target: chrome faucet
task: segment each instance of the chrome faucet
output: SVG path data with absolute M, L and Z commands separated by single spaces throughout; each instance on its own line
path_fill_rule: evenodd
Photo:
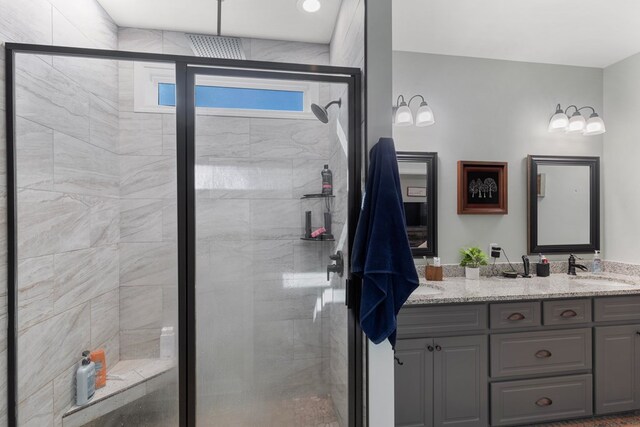
M 576 276 L 576 268 L 578 268 L 584 271 L 588 271 L 588 268 L 585 266 L 580 264 L 576 264 L 576 259 L 580 259 L 575 257 L 572 253 L 569 257 L 568 262 L 568 273 L 566 274 Z

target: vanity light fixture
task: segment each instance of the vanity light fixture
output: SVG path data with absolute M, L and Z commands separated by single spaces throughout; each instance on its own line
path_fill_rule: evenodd
M 313 13 L 314 13 L 320 10 L 321 6 L 321 4 L 320 0 L 298 0 L 297 4 L 299 9 L 303 10 L 304 12 Z
M 586 136 L 597 135 L 607 132 L 603 121 L 596 112 L 594 108 L 590 106 L 586 106 L 579 108 L 575 105 L 571 105 L 563 111 L 559 103 L 555 112 L 549 121 L 548 132 L 581 133 Z M 591 109 L 592 113 L 587 121 L 580 111 L 584 109 Z M 572 107 L 575 110 L 569 119 L 567 113 Z
M 421 102 L 415 116 L 415 125 L 418 127 L 422 127 L 429 126 L 435 123 L 433 112 L 425 100 L 423 96 L 418 94 L 410 98 L 407 103 L 403 95 L 399 95 L 394 110 L 395 110 L 394 121 L 395 125 L 404 127 L 414 125 L 414 117 L 410 107 L 411 102 L 416 98 L 421 98 Z

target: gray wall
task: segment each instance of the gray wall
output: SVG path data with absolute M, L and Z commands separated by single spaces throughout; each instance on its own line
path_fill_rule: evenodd
M 105 347 L 110 361 L 115 362 L 119 359 L 118 262 L 117 252 L 118 228 L 117 199 L 119 188 L 117 154 L 117 65 L 109 61 L 87 63 L 77 59 L 23 55 L 18 57 L 16 67 L 17 126 L 19 206 L 19 325 L 19 351 L 23 358 L 18 362 L 19 388 L 19 423 L 25 426 L 61 425 L 60 416 L 73 400 L 73 373 L 81 351 L 87 348 Z M 117 45 L 116 26 L 95 1 L 36 0 L 24 1 L 0 0 L 0 41 L 24 42 L 114 49 Z M 6 425 L 6 300 L 6 227 L 1 225 L 0 292 L 2 299 L 0 337 L 0 424 Z M 0 222 L 5 223 L 5 181 L 3 177 Z M 0 83 L 4 94 L 4 47 L 0 54 Z M 0 135 L 5 138 L 4 110 L 0 124 Z M 3 146 L 0 163 L 5 164 Z M 32 356 L 27 363 L 25 353 Z
M 434 151 L 439 155 L 438 183 L 439 254 L 444 263 L 459 263 L 458 251 L 462 246 L 477 245 L 485 251 L 489 243 L 499 243 L 514 260 L 527 251 L 526 155 L 530 154 L 543 155 L 602 155 L 602 136 L 586 137 L 579 135 L 552 134 L 547 132 L 548 120 L 558 102 L 564 107 L 570 104 L 591 105 L 598 111 L 603 111 L 603 73 L 601 69 L 401 52 L 393 52 L 393 98 L 387 101 L 395 103 L 397 95 L 423 94 L 434 111 L 436 123 L 429 127 L 394 127 L 393 131 L 397 150 Z M 509 215 L 457 215 L 457 160 L 488 160 L 509 162 Z
M 603 167 L 604 183 L 605 233 L 603 256 L 608 260 L 640 264 L 640 255 L 638 251 L 638 239 L 640 235 L 640 205 L 639 192 L 636 184 L 640 151 L 638 140 L 640 132 L 640 59 L 639 53 L 604 69 L 604 98 L 607 132 L 604 136 L 604 162 Z

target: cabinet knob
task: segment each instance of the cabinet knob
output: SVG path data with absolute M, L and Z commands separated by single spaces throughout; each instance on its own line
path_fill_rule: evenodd
M 508 320 L 513 321 L 517 321 L 525 319 L 525 317 L 522 313 L 516 312 L 517 313 L 513 313 L 507 317 Z
M 544 407 L 552 405 L 553 401 L 549 398 L 544 397 L 536 401 L 535 404 L 540 407 Z
M 636 334 L 640 336 L 640 331 L 636 331 Z
M 535 357 L 540 359 L 552 357 L 552 353 L 550 351 L 546 350 L 539 350 L 539 351 L 535 353 Z
M 435 347 L 436 351 L 440 351 L 442 350 L 441 346 L 437 345 Z
M 430 345 L 428 347 L 427 345 L 427 349 L 429 352 L 433 352 L 434 351 L 434 347 Z
M 565 310 L 559 315 L 563 318 L 572 318 L 577 316 L 577 312 L 571 309 L 567 309 L 569 310 Z

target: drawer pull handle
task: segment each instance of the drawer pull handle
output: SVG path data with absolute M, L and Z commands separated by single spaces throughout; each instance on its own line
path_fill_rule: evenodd
M 525 316 L 521 313 L 517 312 L 508 316 L 507 319 L 511 321 L 519 321 L 525 319 Z
M 535 353 L 535 357 L 540 359 L 552 357 L 552 353 L 550 351 L 546 350 L 539 350 L 539 351 Z
M 534 403 L 538 406 L 541 407 L 551 406 L 553 402 L 551 399 L 545 397 L 538 400 Z
M 569 309 L 564 311 L 559 315 L 563 318 L 572 318 L 577 316 L 577 312 L 571 309 Z

